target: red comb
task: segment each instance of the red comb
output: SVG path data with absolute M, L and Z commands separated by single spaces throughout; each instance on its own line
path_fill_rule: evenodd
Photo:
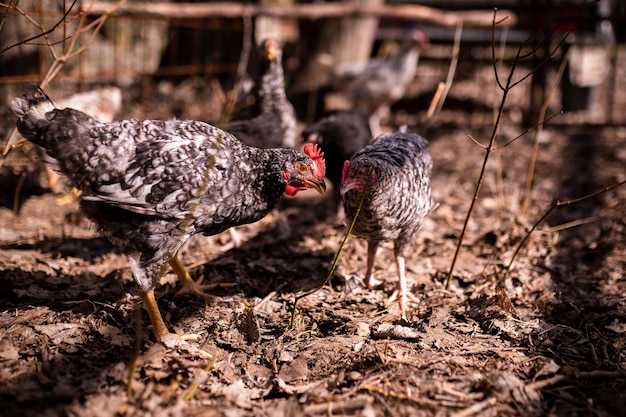
M 272 62 L 276 60 L 279 55 L 281 51 L 281 47 L 279 43 L 275 39 L 269 38 L 264 41 L 263 45 L 265 58 L 265 59 Z
M 304 145 L 303 150 L 316 164 L 318 169 L 318 175 L 323 178 L 325 174 L 325 167 L 324 154 L 318 146 L 317 144 L 312 143 L 308 143 Z

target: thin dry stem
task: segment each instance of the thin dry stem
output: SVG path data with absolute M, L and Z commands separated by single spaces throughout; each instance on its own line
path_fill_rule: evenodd
M 501 80 L 498 71 L 498 66 L 496 56 L 495 32 L 497 8 L 494 12 L 492 27 L 491 47 L 492 53 L 492 62 L 496 83 L 502 91 L 502 94 L 491 136 L 488 145 L 481 145 L 480 142 L 471 137 L 471 139 L 485 149 L 485 155 L 472 200 L 469 207 L 450 268 L 447 277 L 445 288 L 448 289 L 452 278 L 454 270 L 470 220 L 480 193 L 485 176 L 487 164 L 493 151 L 497 149 L 495 144 L 509 92 L 514 88 L 536 72 L 537 68 L 543 65 L 554 56 L 555 51 L 560 48 L 566 37 L 564 37 L 550 53 L 536 66 L 527 73 L 517 80 L 513 80 L 514 75 L 518 64 L 524 59 L 534 54 L 539 50 L 539 46 L 549 40 L 549 36 L 543 39 L 528 52 L 523 53 L 526 43 L 520 43 L 505 83 Z M 506 146 L 522 136 L 518 137 L 506 144 Z
M 0 54 L 1 54 L 8 50 L 21 45 L 29 43 L 35 40 L 44 37 L 45 39 L 47 35 L 55 31 L 60 25 L 64 23 L 78 0 L 74 0 L 66 12 L 50 29 L 46 30 L 26 13 L 21 9 L 17 6 L 17 2 L 15 3 L 10 3 L 8 7 L 6 7 L 7 10 L 12 7 L 20 14 L 25 17 L 28 21 L 42 30 L 42 33 L 35 35 L 34 36 L 8 46 L 0 50 Z
M 497 116 L 488 145 L 485 149 L 485 155 L 472 200 L 469 207 L 450 268 L 447 278 L 445 288 L 448 289 L 451 281 L 453 273 L 468 226 L 472 214 L 478 198 L 484 180 L 487 164 L 495 143 L 504 111 L 505 103 L 512 84 L 512 80 L 521 51 L 521 45 L 515 58 L 504 88 L 502 88 L 502 96 Z M 502 86 L 497 74 L 497 67 L 495 61 L 495 40 L 496 10 L 494 13 L 492 29 L 492 52 L 494 59 L 494 70 L 498 84 Z
M 545 120 L 545 116 L 549 105 L 557 89 L 564 72 L 569 56 L 567 53 L 563 59 L 559 67 L 556 78 L 553 83 L 541 107 L 538 117 L 538 122 L 534 137 L 533 145 L 529 162 L 529 167 L 527 173 L 527 177 L 523 200 L 522 206 L 520 212 L 520 217 L 524 217 L 528 209 L 530 202 L 530 197 L 534 178 L 534 174 L 538 153 L 540 136 L 543 130 Z
M 43 25 L 14 4 L 13 5 L 16 11 L 30 23 L 39 29 L 41 33 L 32 37 L 9 46 L 0 51 L 0 54 L 7 50 L 22 44 L 26 44 L 40 38 L 45 40 L 45 45 L 53 58 L 53 61 L 39 85 L 40 88 L 45 89 L 55 78 L 68 60 L 86 51 L 110 15 L 128 0 L 120 0 L 116 3 L 112 5 L 109 11 L 91 23 L 86 23 L 87 13 L 79 13 L 80 19 L 77 29 L 69 38 L 69 44 L 64 46 L 62 55 L 58 55 L 54 48 L 55 43 L 50 40 L 47 36 L 63 25 L 64 36 L 63 37 L 63 42 L 67 41 L 68 37 L 65 33 L 65 22 L 70 18 L 70 14 L 78 0 L 74 0 L 59 21 L 54 24 L 51 29 L 45 29 Z M 14 141 L 17 135 L 17 129 L 13 128 L 9 134 L 5 143 L 5 146 L 0 157 L 0 167 L 3 165 L 7 155 L 13 148 Z M 90 36 L 85 43 L 76 49 L 76 44 L 81 34 L 91 29 L 95 26 Z
M 436 95 L 437 100 L 435 106 L 434 111 L 430 112 L 430 108 L 427 122 L 428 124 L 432 123 L 435 118 L 440 112 L 451 87 L 458 63 L 459 58 L 461 38 L 463 26 L 463 22 L 459 21 L 456 27 L 452 56 L 446 80 L 442 90 L 439 95 Z
M 626 179 L 616 184 L 601 189 L 586 195 L 576 198 L 564 201 L 557 200 L 551 204 L 551 205 L 544 213 L 534 224 L 517 246 L 507 267 L 504 275 L 501 280 L 503 280 L 507 278 L 511 271 L 514 263 L 519 253 L 529 238 L 531 234 L 548 216 L 554 209 L 561 206 L 574 204 L 586 200 L 590 199 L 626 184 Z
M 293 305 L 289 328 L 293 330 L 295 323 L 296 309 L 298 301 L 318 291 L 328 284 L 338 264 L 340 256 L 347 240 L 351 233 L 358 218 L 372 179 L 373 167 L 368 172 L 368 178 L 362 193 L 354 216 L 334 258 L 331 268 L 323 282 L 317 287 L 307 292 L 296 297 Z
M 528 128 L 518 135 L 502 145 L 495 147 L 494 150 L 496 150 L 507 147 L 519 139 L 525 136 L 532 131 L 537 129 L 541 126 L 546 124 L 554 118 L 562 114 L 562 112 L 557 112 L 559 113 L 554 114 L 543 120 L 539 123 L 534 126 Z

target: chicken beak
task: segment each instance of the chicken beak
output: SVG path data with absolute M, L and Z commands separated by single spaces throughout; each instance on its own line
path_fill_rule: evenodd
M 325 182 L 323 178 L 316 178 L 314 179 L 308 179 L 304 180 L 305 183 L 317 191 L 321 194 L 324 194 L 326 191 L 326 186 Z

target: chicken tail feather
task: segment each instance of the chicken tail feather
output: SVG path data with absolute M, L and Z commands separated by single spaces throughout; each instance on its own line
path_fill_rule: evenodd
M 31 91 L 24 91 L 22 98 L 18 97 L 14 98 L 11 104 L 12 110 L 17 117 L 21 119 L 27 118 L 27 117 L 34 121 L 45 118 L 45 114 L 55 108 L 54 104 L 50 98 L 45 94 L 41 88 L 37 87 Z
M 11 108 L 13 112 L 18 118 L 16 125 L 21 135 L 26 139 L 38 145 L 43 147 L 48 151 L 50 137 L 44 133 L 48 127 L 53 116 L 50 112 L 54 111 L 56 107 L 50 98 L 37 86 L 25 91 L 22 96 L 14 98 L 11 103 Z

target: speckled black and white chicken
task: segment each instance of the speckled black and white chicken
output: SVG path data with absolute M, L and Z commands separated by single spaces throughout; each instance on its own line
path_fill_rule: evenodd
M 375 135 L 380 134 L 380 120 L 388 111 L 390 106 L 396 101 L 403 98 L 409 85 L 415 77 L 417 64 L 421 50 L 428 44 L 428 38 L 422 30 L 412 30 L 401 44 L 396 53 L 383 59 L 375 58 L 365 63 L 349 64 L 343 64 L 334 68 L 335 80 L 334 85 L 346 94 L 354 106 L 370 118 L 370 126 Z
M 251 96 L 254 101 L 252 105 L 233 115 L 233 120 L 228 123 L 226 130 L 248 145 L 263 148 L 273 148 L 277 147 L 290 148 L 295 148 L 297 135 L 297 122 L 294 108 L 286 96 L 284 74 L 282 63 L 282 48 L 279 42 L 273 39 L 266 39 L 259 44 L 254 59 L 252 74 L 253 87 L 251 91 Z
M 368 241 L 367 266 L 365 280 L 367 287 L 372 288 L 381 283 L 373 277 L 374 262 L 380 242 L 393 241 L 399 281 L 396 289 L 390 298 L 389 303 L 398 298 L 402 317 L 406 319 L 406 309 L 409 301 L 418 302 L 418 298 L 407 289 L 405 259 L 416 234 L 421 227 L 424 219 L 435 207 L 431 195 L 430 179 L 432 167 L 432 160 L 427 148 L 427 141 L 417 134 L 406 132 L 384 133 L 373 140 L 371 144 L 355 154 L 351 159 L 344 164 L 341 191 L 344 197 L 344 209 L 349 223 L 355 216 L 364 191 L 365 196 L 353 230 L 355 235 Z
M 326 176 L 333 185 L 333 206 L 335 210 L 341 203 L 340 189 L 343 163 L 358 151 L 364 148 L 372 139 L 372 134 L 366 117 L 359 111 L 355 109 L 342 109 L 328 112 L 313 124 L 306 127 L 301 134 L 303 143 L 314 143 L 320 146 L 325 155 L 327 165 Z
M 186 290 L 208 297 L 205 291 L 208 287 L 193 281 L 177 257 L 177 250 L 195 233 L 214 235 L 234 226 L 259 220 L 276 206 L 283 193 L 293 195 L 310 187 L 324 193 L 325 164 L 322 152 L 312 144 L 302 151 L 287 149 L 261 149 L 247 146 L 228 133 L 203 122 L 176 120 L 164 121 L 135 119 L 103 123 L 75 109 L 58 110 L 40 89 L 13 100 L 12 109 L 18 118 L 17 126 L 22 136 L 40 146 L 57 161 L 61 170 L 81 192 L 81 208 L 101 229 L 103 234 L 128 254 L 133 276 L 151 320 L 156 339 L 160 340 L 168 331 L 155 301 L 154 290 L 166 263 L 170 263 Z

